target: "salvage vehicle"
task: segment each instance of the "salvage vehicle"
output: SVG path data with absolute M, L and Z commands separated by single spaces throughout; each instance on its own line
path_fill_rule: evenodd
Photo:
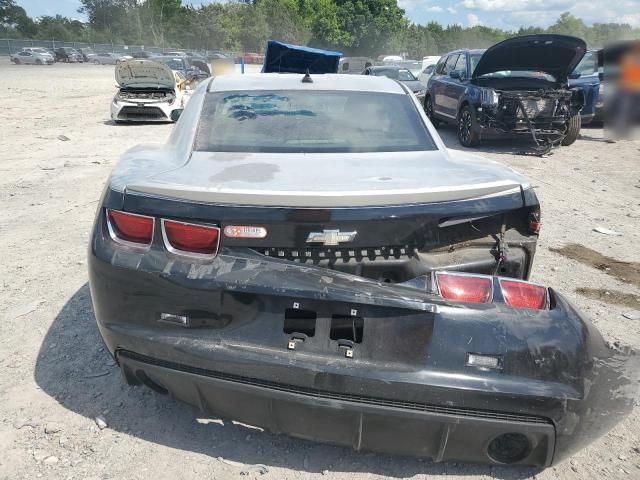
M 431 77 L 435 71 L 437 65 L 436 64 L 432 64 L 427 66 L 420 72 L 420 73 L 417 77 L 420 82 L 425 88 L 425 93 L 426 91 L 426 87 L 428 86 L 428 82 Z
M 173 112 L 183 108 L 192 92 L 185 89 L 186 78 L 172 71 L 166 64 L 144 59 L 132 59 L 115 65 L 115 78 L 119 88 L 111 104 L 111 118 L 116 122 L 129 122 L 134 121 L 151 122 L 158 121 L 163 122 L 174 121 Z
M 585 102 L 583 89 L 568 87 L 568 78 L 585 54 L 586 44 L 582 39 L 561 35 L 540 34 L 511 38 L 499 43 L 486 50 L 458 50 L 443 56 L 437 65 L 435 72 L 429 80 L 424 106 L 428 116 L 436 125 L 442 121 L 457 124 L 459 142 L 466 147 L 476 147 L 483 138 L 506 135 L 531 137 L 535 145 L 534 150 L 541 154 L 547 153 L 555 146 L 573 144 L 578 137 L 581 125 L 580 114 Z
M 395 63 L 395 67 L 396 66 L 407 69 L 417 78 L 418 76 L 423 70 L 422 65 L 422 61 L 406 59 L 405 60 Z
M 145 50 L 141 51 L 132 52 L 131 55 L 134 58 L 140 59 L 149 58 L 160 55 L 154 52 L 144 51 Z
M 375 62 L 371 58 L 367 57 L 344 57 L 339 59 L 339 68 L 338 66 L 339 73 L 346 74 L 362 74 L 365 69 L 373 66 Z
M 198 82 L 210 76 L 210 70 L 205 60 L 193 59 L 186 56 L 182 57 L 172 57 L 162 55 L 164 56 L 158 56 L 150 57 L 149 60 L 167 65 L 172 71 L 177 72 L 189 80 L 189 82 Z
M 78 51 L 81 55 L 83 59 L 83 62 L 90 62 L 96 54 L 91 47 L 83 47 L 78 50 Z
M 57 62 L 76 63 L 83 63 L 84 61 L 82 54 L 73 48 L 69 47 L 60 47 L 55 49 L 55 59 Z
M 101 52 L 92 55 L 89 61 L 97 65 L 115 65 L 132 58 L 131 56 L 124 55 L 117 53 Z
M 40 51 L 40 50 L 33 49 L 31 50 L 24 50 L 11 55 L 10 56 L 10 60 L 17 65 L 22 64 L 52 65 L 55 61 L 54 57 L 44 50 Z
M 91 295 L 99 332 L 130 384 L 144 386 L 201 408 L 205 413 L 300 437 L 370 450 L 452 460 L 545 467 L 562 460 L 607 431 L 632 408 L 638 373 L 625 352 L 608 349 L 597 330 L 557 291 L 527 281 L 540 225 L 538 201 L 529 181 L 505 166 L 461 152 L 448 151 L 407 86 L 381 76 L 265 74 L 219 76 L 200 83 L 166 145 L 144 145 L 128 150 L 112 172 L 98 208 L 88 252 Z
M 422 104 L 426 92 L 425 88 L 415 75 L 407 68 L 393 65 L 387 65 L 383 66 L 372 66 L 366 69 L 363 73 L 363 75 L 377 76 L 384 76 L 402 83 L 408 87 L 418 98 Z
M 598 122 L 602 121 L 603 96 L 602 94 L 603 86 L 599 77 L 598 54 L 598 50 L 589 50 L 585 54 L 581 61 L 570 75 L 568 84 L 570 88 L 582 88 L 584 93 L 585 103 L 580 113 L 582 125 L 588 125 L 594 121 Z

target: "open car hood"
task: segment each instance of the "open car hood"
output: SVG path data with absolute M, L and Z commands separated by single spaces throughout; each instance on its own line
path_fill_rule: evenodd
M 160 86 L 168 88 L 175 88 L 175 77 L 173 72 L 167 65 L 154 61 L 143 59 L 134 59 L 123 62 L 115 66 L 115 78 L 120 87 L 137 86 L 145 85 L 154 86 Z
M 542 72 L 552 75 L 559 82 L 566 83 L 568 76 L 576 67 L 586 52 L 586 45 L 583 40 L 570 36 L 547 34 L 541 34 L 517 37 L 503 41 L 487 49 L 480 59 L 472 75 L 473 80 L 483 75 L 503 71 L 525 71 Z

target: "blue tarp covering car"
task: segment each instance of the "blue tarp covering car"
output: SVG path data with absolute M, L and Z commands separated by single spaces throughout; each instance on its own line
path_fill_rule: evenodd
M 341 52 L 325 50 L 289 44 L 271 40 L 268 41 L 262 73 L 306 73 L 307 71 L 311 74 L 337 73 L 339 61 L 342 54 Z

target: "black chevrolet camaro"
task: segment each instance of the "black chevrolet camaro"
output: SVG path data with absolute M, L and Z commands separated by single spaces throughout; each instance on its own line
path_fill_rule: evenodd
M 300 437 L 371 450 L 453 460 L 546 467 L 563 459 L 607 431 L 632 408 L 637 375 L 627 354 L 608 348 L 597 330 L 557 291 L 528 281 L 540 224 L 539 203 L 527 179 L 494 162 L 446 149 L 415 97 L 406 87 L 385 77 L 259 74 L 206 80 L 194 93 L 166 145 L 143 145 L 127 152 L 113 171 L 99 206 L 89 250 L 90 287 L 101 336 L 131 385 L 143 385 L 201 408 L 204 412 Z

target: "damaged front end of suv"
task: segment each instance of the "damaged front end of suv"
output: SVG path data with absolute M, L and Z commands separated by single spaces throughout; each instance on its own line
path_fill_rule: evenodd
M 470 99 L 476 110 L 476 117 L 469 116 L 467 123 L 461 121 L 461 127 L 468 128 L 469 141 L 473 142 L 492 133 L 529 136 L 535 142 L 537 153 L 546 153 L 555 146 L 572 144 L 578 137 L 580 130 L 580 114 L 585 102 L 584 89 L 568 87 L 568 77 L 585 53 L 587 47 L 581 39 L 556 35 L 533 35 L 506 40 L 490 48 L 481 55 L 472 55 L 471 62 L 476 63 L 470 83 L 477 87 Z

